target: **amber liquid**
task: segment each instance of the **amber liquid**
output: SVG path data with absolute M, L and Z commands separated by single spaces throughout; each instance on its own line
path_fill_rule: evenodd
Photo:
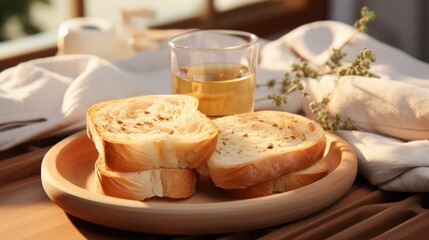
M 194 96 L 199 99 L 199 110 L 208 116 L 213 117 L 217 117 L 252 111 L 254 108 L 254 98 L 255 78 L 254 73 L 250 73 L 248 68 L 242 65 L 236 64 L 208 64 L 204 65 L 198 65 L 181 68 L 172 76 L 173 93 L 180 94 L 184 94 Z

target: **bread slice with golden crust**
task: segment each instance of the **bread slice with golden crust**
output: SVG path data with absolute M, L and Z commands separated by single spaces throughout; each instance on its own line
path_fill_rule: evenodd
M 220 130 L 216 150 L 207 162 L 207 171 L 216 186 L 226 189 L 244 189 L 256 184 L 270 180 L 283 175 L 306 169 L 323 157 L 326 144 L 326 139 L 323 128 L 315 122 L 302 116 L 285 112 L 275 111 L 261 111 L 240 114 L 214 119 Z
M 162 168 L 146 170 L 135 172 L 123 172 L 113 171 L 107 168 L 104 160 L 99 157 L 96 163 L 95 169 L 96 177 L 96 185 L 100 193 L 110 196 L 124 199 L 139 200 L 139 201 L 154 197 L 183 198 L 191 197 L 195 191 L 198 176 L 195 169 L 168 169 Z
M 329 166 L 327 160 L 323 158 L 311 166 L 303 170 L 284 175 L 271 180 L 256 184 L 244 189 L 224 189 L 225 193 L 229 196 L 234 198 L 243 199 L 259 197 L 270 195 L 274 193 L 281 193 L 300 188 L 315 182 L 321 179 L 327 175 L 329 171 Z
M 218 128 L 212 121 L 198 110 L 198 100 L 194 97 L 182 95 L 149 95 L 109 101 L 93 105 L 87 112 L 87 134 L 94 142 L 97 150 L 109 169 L 126 172 L 132 172 L 157 168 L 197 168 L 206 162 L 215 149 L 217 141 Z

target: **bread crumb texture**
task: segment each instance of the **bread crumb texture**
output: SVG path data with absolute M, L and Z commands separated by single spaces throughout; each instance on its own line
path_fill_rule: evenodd
M 280 112 L 270 111 L 263 111 L 251 113 L 241 114 L 215 119 L 214 121 L 221 130 L 219 135 L 219 139 L 216 151 L 211 158 L 222 158 L 234 164 L 243 161 L 249 161 L 249 158 L 261 158 L 261 155 L 270 155 L 277 152 L 291 151 L 306 144 L 309 144 L 320 139 L 323 132 L 317 124 L 313 121 L 298 115 Z M 231 161 L 227 159 L 235 158 Z
M 89 114 L 97 127 L 104 139 L 114 139 L 117 141 L 136 141 L 150 136 L 165 137 L 171 136 L 185 138 L 197 138 L 211 130 L 212 127 L 205 116 L 197 110 L 198 100 L 190 96 L 178 95 L 152 95 L 146 96 L 105 102 L 95 105 L 89 109 Z

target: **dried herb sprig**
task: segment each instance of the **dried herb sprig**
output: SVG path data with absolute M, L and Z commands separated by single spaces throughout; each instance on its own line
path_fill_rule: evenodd
M 372 51 L 367 48 L 363 48 L 360 52 L 359 54 L 351 64 L 351 65 L 346 68 L 341 69 L 339 72 L 340 76 L 352 75 L 369 77 L 373 77 L 378 78 L 379 76 L 375 74 L 370 72 L 370 65 L 376 61 L 376 58 Z
M 375 55 L 367 48 L 363 48 L 355 59 L 349 65 L 344 67 L 343 59 L 346 55 L 342 50 L 344 46 L 350 43 L 358 32 L 366 32 L 368 23 L 375 20 L 375 13 L 365 6 L 360 10 L 361 18 L 355 22 L 354 26 L 356 30 L 339 48 L 331 50 L 329 60 L 322 66 L 318 68 L 313 66 L 308 61 L 302 61 L 292 64 L 290 71 L 285 73 L 284 77 L 280 82 L 273 79 L 267 82 L 266 86 L 272 88 L 276 85 L 281 84 L 281 90 L 277 93 L 273 93 L 267 96 L 267 98 L 273 100 L 277 106 L 287 103 L 288 95 L 295 91 L 299 91 L 302 97 L 306 99 L 309 103 L 309 109 L 314 115 L 316 120 L 325 130 L 352 129 L 354 128 L 351 118 L 343 119 L 340 113 L 331 116 L 328 111 L 328 106 L 332 98 L 332 94 L 326 96 L 319 102 L 314 99 L 306 90 L 302 82 L 302 78 L 307 78 L 318 79 L 325 75 L 336 75 L 339 80 L 342 76 L 351 75 L 370 77 L 379 77 L 370 71 L 371 63 L 376 61 Z
M 375 12 L 370 10 L 367 6 L 363 6 L 361 9 L 360 14 L 361 14 L 361 18 L 357 20 L 354 24 L 354 27 L 360 32 L 367 32 L 367 24 L 375 20 Z

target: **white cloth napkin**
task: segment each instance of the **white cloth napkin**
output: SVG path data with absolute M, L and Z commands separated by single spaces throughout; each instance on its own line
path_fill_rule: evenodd
M 337 85 L 330 107 L 331 112 L 339 112 L 357 122 L 361 131 L 338 131 L 337 133 L 349 141 L 359 155 L 359 172 L 373 184 L 385 190 L 400 191 L 429 191 L 429 135 L 429 89 L 429 68 L 427 64 L 419 61 L 364 34 L 358 34 L 357 39 L 349 46 L 344 49 L 348 59 L 354 58 L 361 47 L 367 46 L 377 55 L 377 62 L 372 68 L 382 79 L 373 79 L 358 77 L 344 77 Z M 171 93 L 168 46 L 164 43 L 158 49 L 139 53 L 129 58 L 112 63 L 93 56 L 83 55 L 60 56 L 30 61 L 4 71 L 0 73 L 0 151 L 21 143 L 43 137 L 74 132 L 85 128 L 86 109 L 97 102 L 146 94 L 162 94 Z M 268 43 L 264 41 L 261 48 L 261 61 L 257 71 L 257 83 L 261 84 L 272 78 L 280 80 L 291 64 L 301 57 L 317 65 L 323 64 L 329 56 L 325 49 L 337 46 L 343 42 L 353 30 L 350 26 L 333 21 L 324 21 L 304 25 L 276 40 Z M 277 107 L 269 100 L 256 101 L 256 109 L 272 109 L 296 112 L 307 109 L 298 93 L 290 97 L 286 106 Z M 333 91 L 333 78 L 328 76 L 319 82 L 311 80 L 305 83 L 315 97 L 319 98 Z M 259 87 L 256 92 L 256 99 L 263 98 L 274 90 L 266 87 Z
M 86 110 L 92 105 L 98 102 L 114 99 L 136 96 L 144 94 L 170 93 L 168 82 L 163 80 L 169 78 L 169 73 L 159 63 L 166 64 L 159 60 L 168 58 L 168 51 L 163 50 L 142 53 L 141 69 L 150 70 L 143 76 L 133 72 L 122 69 L 107 61 L 94 56 L 84 55 L 73 55 L 45 58 L 27 62 L 3 71 L 0 76 L 0 150 L 6 149 L 26 141 L 54 135 L 71 133 L 85 128 Z
M 333 95 L 328 109 L 332 114 L 341 113 L 344 118 L 350 117 L 361 131 L 342 131 L 336 132 L 350 143 L 358 154 L 359 164 L 359 172 L 373 184 L 378 186 L 382 189 L 394 191 L 429 191 L 429 65 L 415 59 L 400 51 L 382 43 L 365 34 L 359 33 L 352 42 L 343 49 L 347 55 L 345 60 L 351 62 L 363 47 L 368 47 L 376 55 L 377 61 L 370 69 L 381 78 L 373 78 L 350 76 L 341 78 L 335 86 L 336 76 L 326 76 L 319 80 L 309 79 L 305 82 L 310 93 L 319 101 L 329 94 Z M 326 49 L 338 48 L 355 31 L 352 27 L 338 22 L 328 21 L 322 21 L 309 24 L 299 27 L 276 41 L 270 43 L 263 49 L 261 66 L 269 67 L 273 69 L 280 69 L 290 65 L 301 58 L 317 66 L 323 65 L 329 59 L 329 53 Z M 307 105 L 303 101 L 303 109 L 309 112 Z
M 391 138 L 366 132 L 356 131 L 342 131 L 337 132 L 345 139 L 352 144 L 357 154 L 359 160 L 358 168 L 360 173 L 364 176 L 372 183 L 377 185 L 382 189 L 394 191 L 407 191 L 411 192 L 428 191 L 429 181 L 429 164 L 428 162 L 429 140 L 418 140 L 405 142 L 395 138 Z

